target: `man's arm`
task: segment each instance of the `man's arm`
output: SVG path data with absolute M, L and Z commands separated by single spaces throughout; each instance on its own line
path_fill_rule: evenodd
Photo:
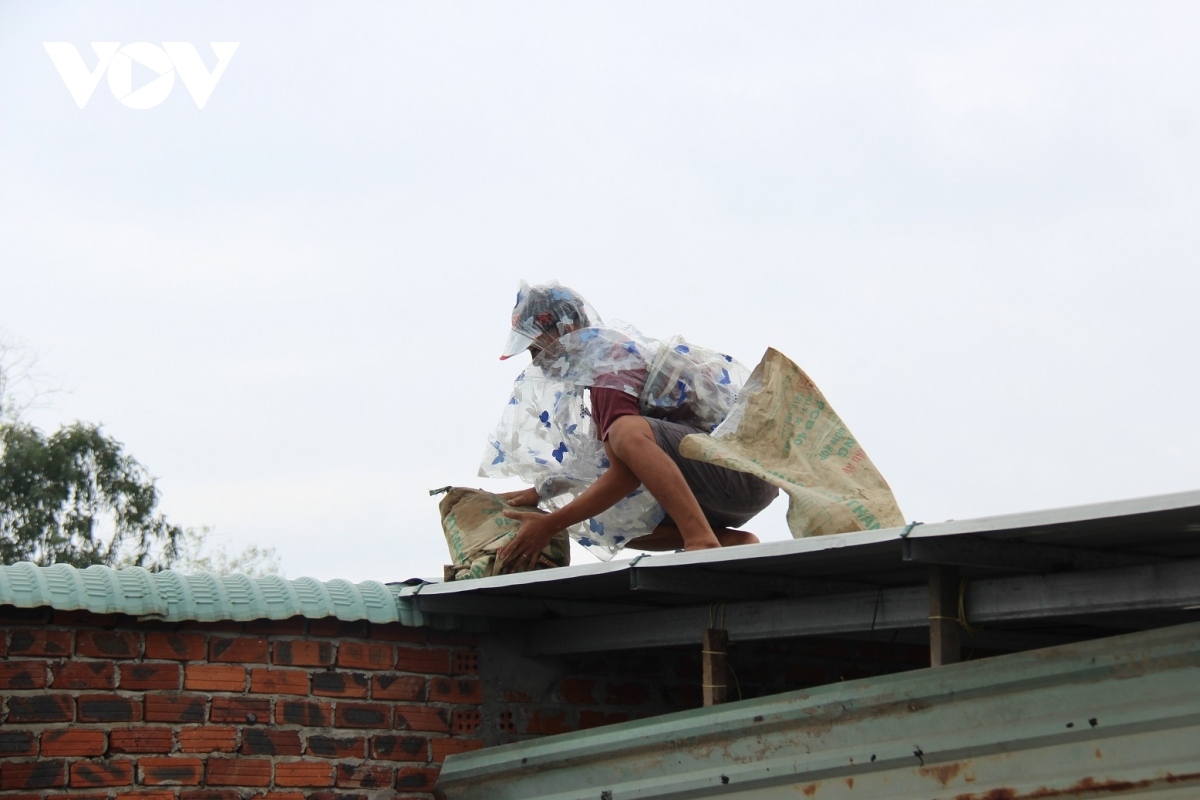
M 505 511 L 505 516 L 522 522 L 517 537 L 500 552 L 508 566 L 532 565 L 541 550 L 558 531 L 600 513 L 643 484 L 671 518 L 678 530 L 685 550 L 715 548 L 721 545 L 678 466 L 661 448 L 649 423 L 642 416 L 620 415 L 610 426 L 605 446 L 611 466 L 605 474 L 567 506 L 548 515 L 535 515 L 527 512 Z
M 505 563 L 505 573 L 513 566 L 534 562 L 542 550 L 556 533 L 601 513 L 635 490 L 642 483 L 623 462 L 616 458 L 607 442 L 605 446 L 611 465 L 602 476 L 566 506 L 548 514 L 538 514 L 505 509 L 504 516 L 521 522 L 519 533 L 513 541 L 500 550 L 499 557 Z

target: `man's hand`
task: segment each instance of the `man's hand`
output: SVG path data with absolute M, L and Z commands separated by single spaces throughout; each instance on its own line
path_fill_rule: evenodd
M 528 571 L 535 565 L 543 549 L 561 528 L 551 519 L 551 515 L 538 513 L 506 510 L 502 514 L 507 518 L 519 521 L 520 527 L 516 537 L 499 551 L 498 556 L 502 564 L 500 571 L 503 574 L 515 571 Z
M 526 489 L 509 492 L 498 495 L 508 501 L 508 505 L 515 506 L 535 507 L 538 505 L 540 498 L 535 488 L 531 487 Z

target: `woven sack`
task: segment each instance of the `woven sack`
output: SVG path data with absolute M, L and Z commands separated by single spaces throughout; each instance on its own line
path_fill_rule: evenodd
M 855 437 L 805 372 L 781 353 L 770 347 L 745 385 L 727 419 L 711 434 L 692 434 L 681 440 L 681 455 L 755 475 L 785 491 L 791 497 L 787 517 L 790 531 L 795 538 L 903 526 L 904 520 L 891 489 Z
M 439 504 L 443 530 L 453 563 L 445 567 L 443 578 L 447 581 L 486 577 L 498 574 L 503 564 L 498 555 L 499 550 L 514 539 L 519 529 L 519 522 L 503 516 L 504 510 L 545 513 L 534 507 L 512 507 L 503 497 L 477 489 L 455 487 L 449 489 Z M 515 572 L 566 566 L 570 563 L 568 534 L 564 531 L 555 535 L 542 551 L 535 563 Z

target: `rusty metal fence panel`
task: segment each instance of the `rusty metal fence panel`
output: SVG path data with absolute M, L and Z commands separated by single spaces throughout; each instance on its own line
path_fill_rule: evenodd
M 446 762 L 437 787 L 451 800 L 576 800 L 658 800 L 707 797 L 758 798 L 1008 800 L 1061 797 L 1200 798 L 1200 624 L 1190 624 L 972 662 L 838 684 L 452 756 Z

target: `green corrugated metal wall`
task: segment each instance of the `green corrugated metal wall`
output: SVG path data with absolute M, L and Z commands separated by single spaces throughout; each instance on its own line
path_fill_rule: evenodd
M 742 798 L 814 798 L 989 800 L 1113 796 L 1159 800 L 1200 797 L 1200 622 L 1060 647 L 838 684 L 450 756 L 437 785 L 449 800 L 659 800 L 708 797 Z

